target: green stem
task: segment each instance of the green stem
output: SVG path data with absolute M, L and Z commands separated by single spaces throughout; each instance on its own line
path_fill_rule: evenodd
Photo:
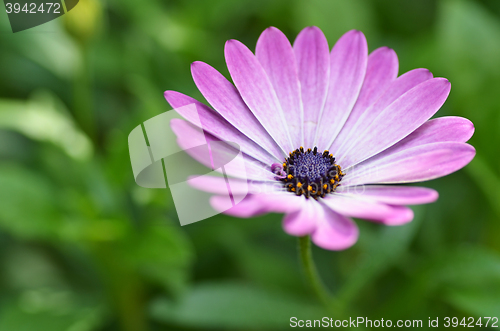
M 298 237 L 298 242 L 299 252 L 300 258 L 304 272 L 307 278 L 312 289 L 315 293 L 318 299 L 327 306 L 331 306 L 333 304 L 333 300 L 328 290 L 324 285 L 320 278 L 313 260 L 312 255 L 310 237 L 308 236 Z

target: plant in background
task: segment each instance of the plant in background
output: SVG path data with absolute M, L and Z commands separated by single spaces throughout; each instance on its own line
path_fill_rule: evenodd
M 271 212 L 285 213 L 283 228 L 288 234 L 300 237 L 302 259 L 319 294 L 323 292 L 315 276 L 309 250 L 309 236 L 316 245 L 328 250 L 341 250 L 352 246 L 358 239 L 358 227 L 349 217 L 361 218 L 387 225 L 401 225 L 413 220 L 413 211 L 405 205 L 430 203 L 437 199 L 438 193 L 430 188 L 394 185 L 424 181 L 447 175 L 463 167 L 473 159 L 476 150 L 466 142 L 475 130 L 470 120 L 459 117 L 443 117 L 429 120 L 444 103 L 450 91 L 450 82 L 443 78 L 436 78 L 426 69 L 414 69 L 398 77 L 398 61 L 396 53 L 387 47 L 378 48 L 369 55 L 366 39 L 360 31 L 349 31 L 339 39 L 330 53 L 327 41 L 319 27 L 309 27 L 302 30 L 292 46 L 284 34 L 272 26 L 264 31 L 257 42 L 255 55 L 239 41 L 229 40 L 225 47 L 225 57 L 234 85 L 207 63 L 193 62 L 191 69 L 196 85 L 213 109 L 186 95 L 173 91 L 165 91 L 166 100 L 188 120 L 193 118 L 179 107 L 195 104 L 208 141 L 221 140 L 236 142 L 244 153 L 247 180 L 241 180 L 242 193 L 248 188 L 250 195 L 226 213 L 240 217 L 250 217 Z M 174 119 L 171 124 L 181 147 L 189 146 L 196 129 L 193 123 Z M 197 188 L 217 194 L 227 189 L 223 178 L 207 178 L 204 182 L 196 181 Z M 216 194 L 211 201 L 215 209 L 224 210 L 223 202 Z M 232 195 L 239 195 L 238 187 L 232 187 Z M 238 177 L 237 171 L 231 174 Z

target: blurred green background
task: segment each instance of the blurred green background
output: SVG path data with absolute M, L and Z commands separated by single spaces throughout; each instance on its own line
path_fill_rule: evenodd
M 190 62 L 199 60 L 209 63 L 228 77 L 223 56 L 224 41 L 237 38 L 253 49 L 260 33 L 268 26 L 279 27 L 292 41 L 300 30 L 309 24 L 321 27 L 331 46 L 347 30 L 357 28 L 366 34 L 370 50 L 386 45 L 396 50 L 400 60 L 400 73 L 419 67 L 429 68 L 435 75 L 448 78 L 452 84 L 451 96 L 436 116 L 461 115 L 473 121 L 477 130 L 470 143 L 477 148 L 477 156 L 464 170 L 425 184 L 440 191 L 440 199 L 434 204 L 414 208 L 416 217 L 412 223 L 399 227 L 385 227 L 359 221 L 360 241 L 351 249 L 335 253 L 313 247 L 314 257 L 325 283 L 346 307 L 346 316 L 376 319 L 422 319 L 427 326 L 428 318 L 500 316 L 500 92 L 500 0 L 404 0 L 294 0 L 186 1 L 80 0 L 80 4 L 61 18 L 30 30 L 12 35 L 5 12 L 0 13 L 0 331 L 181 330 L 279 330 L 289 328 L 289 318 L 310 319 L 325 316 L 335 317 L 335 312 L 325 310 L 318 304 L 305 282 L 297 258 L 296 239 L 281 231 L 281 215 L 269 215 L 252 219 L 239 219 L 223 216 L 180 227 L 168 190 L 143 189 L 134 183 L 127 146 L 127 134 L 140 123 L 169 109 L 162 92 L 170 88 L 203 100 L 190 77 Z

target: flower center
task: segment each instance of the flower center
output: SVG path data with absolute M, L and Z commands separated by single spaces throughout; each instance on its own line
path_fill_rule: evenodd
M 335 158 L 326 150 L 322 153 L 317 152 L 317 147 L 305 150 L 301 147 L 291 153 L 282 165 L 283 170 L 278 178 L 289 192 L 293 192 L 299 196 L 304 194 L 306 198 L 312 197 L 317 200 L 320 196 L 324 198 L 325 194 L 333 192 L 339 184 L 345 174 L 341 172 L 341 167 L 335 163 Z

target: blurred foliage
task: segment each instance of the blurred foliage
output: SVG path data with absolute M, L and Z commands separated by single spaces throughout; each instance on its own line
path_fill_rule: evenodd
M 426 184 L 440 191 L 440 199 L 434 204 L 414 208 L 416 217 L 413 223 L 395 228 L 359 222 L 361 238 L 353 248 L 339 253 L 313 249 L 321 276 L 347 308 L 347 315 L 378 319 L 424 319 L 439 317 L 500 316 L 500 176 L 498 147 L 500 143 L 500 9 L 499 0 L 433 0 L 411 1 L 379 0 L 248 0 L 186 1 L 80 0 L 80 4 L 61 19 L 12 35 L 5 12 L 0 16 L 0 193 L 0 331 L 181 330 L 276 330 L 288 328 L 291 315 L 303 320 L 336 315 L 319 307 L 303 280 L 296 256 L 296 241 L 282 232 L 279 215 L 268 215 L 252 219 L 238 219 L 222 216 L 180 228 L 169 191 L 139 188 L 133 181 L 127 146 L 127 135 L 137 124 L 169 109 L 162 92 L 170 88 L 203 100 L 190 77 L 189 64 L 197 59 L 209 63 L 227 76 L 223 55 L 224 40 L 235 38 L 253 48 L 260 32 L 270 25 L 280 28 L 292 40 L 304 26 L 318 25 L 332 44 L 341 34 L 353 27 L 365 32 L 371 50 L 384 44 L 395 49 L 400 57 L 400 73 L 421 66 L 452 81 L 452 94 L 437 116 L 456 115 L 472 119 L 477 130 L 471 142 L 477 149 L 477 158 L 462 171 Z

